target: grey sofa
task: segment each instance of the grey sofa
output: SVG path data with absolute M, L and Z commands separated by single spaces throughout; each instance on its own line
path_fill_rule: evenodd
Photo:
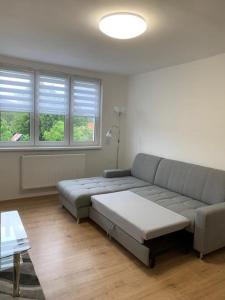
M 126 190 L 134 188 L 142 187 L 147 186 L 154 183 L 155 174 L 159 163 L 161 158 L 144 154 L 141 154 L 136 157 L 131 170 L 107 170 L 103 172 L 103 177 L 96 177 L 81 179 L 60 181 L 57 186 L 59 193 L 60 200 L 63 206 L 69 210 L 71 214 L 75 216 L 79 223 L 79 219 L 88 217 L 89 213 L 89 208 L 91 204 L 91 196 L 99 194 L 108 193 Z
M 186 217 L 190 220 L 190 226 L 186 229 L 194 235 L 194 249 L 200 252 L 201 256 L 208 253 L 225 246 L 225 171 L 213 169 L 191 164 L 162 158 L 141 153 L 136 156 L 131 170 L 112 170 L 104 171 L 103 177 L 99 177 L 74 180 L 67 180 L 59 182 L 57 186 L 61 203 L 66 208 L 78 219 L 88 217 L 91 204 L 90 199 L 92 195 L 108 193 L 125 190 L 129 190 L 140 195 L 145 198 Z

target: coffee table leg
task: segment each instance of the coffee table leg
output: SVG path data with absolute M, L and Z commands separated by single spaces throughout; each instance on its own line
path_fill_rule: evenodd
M 17 253 L 13 255 L 13 297 L 19 297 L 20 292 L 19 289 L 20 273 L 20 253 Z

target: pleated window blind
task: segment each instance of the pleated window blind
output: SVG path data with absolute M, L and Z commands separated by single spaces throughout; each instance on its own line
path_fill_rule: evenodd
M 33 74 L 29 72 L 23 72 L 11 70 L 4 69 L 0 69 L 0 111 L 13 112 L 33 112 Z
M 71 94 L 72 102 L 72 111 L 73 115 L 78 116 L 94 117 L 98 118 L 100 111 L 100 82 L 97 80 L 95 80 L 77 79 L 76 78 L 72 80 L 72 96 Z
M 67 78 L 51 76 L 40 74 L 38 77 L 37 95 L 38 105 L 38 109 L 39 113 L 59 115 L 67 115 L 68 113 L 69 102 L 68 95 L 69 86 L 69 82 Z

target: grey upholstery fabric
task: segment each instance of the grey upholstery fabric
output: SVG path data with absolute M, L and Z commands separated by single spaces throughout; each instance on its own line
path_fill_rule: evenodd
M 207 179 L 202 194 L 201 200 L 206 203 L 210 204 L 214 204 L 218 203 L 223 202 L 225 201 L 225 171 L 219 170 L 210 169 L 208 173 Z
M 157 186 L 155 185 L 151 185 L 153 186 L 148 186 L 140 188 L 135 188 L 130 190 L 136 193 L 141 196 L 151 201 L 155 202 L 155 203 L 173 211 L 181 215 L 182 215 L 190 220 L 190 226 L 186 229 L 189 231 L 194 233 L 195 219 L 197 208 L 206 206 L 206 204 L 188 197 L 183 196 L 179 194 Z
M 195 199 L 199 200 L 208 204 L 212 204 L 221 202 L 225 202 L 225 171 L 217 170 L 196 165 L 166 159 L 162 159 L 159 164 L 156 174 L 154 183 L 159 186 L 181 194 Z
M 114 224 L 108 219 L 104 216 L 91 207 L 90 206 L 89 213 L 89 217 L 102 228 L 112 237 L 127 249 L 141 261 L 146 265 L 149 266 L 149 259 L 150 249 L 137 241 L 128 234 L 125 232 L 120 228 Z
M 125 190 L 133 188 L 138 187 L 149 185 L 149 183 L 147 182 L 131 176 L 125 176 L 127 177 L 116 178 L 112 178 L 96 177 L 81 179 L 60 181 L 57 185 L 58 190 L 61 195 L 78 208 L 88 206 L 90 206 L 90 197 L 93 195 L 108 193 L 112 192 Z
M 147 181 L 152 184 L 153 184 L 157 168 L 161 159 L 160 157 L 155 156 L 142 153 L 139 153 L 135 158 L 131 171 L 132 176 L 134 176 L 145 181 Z
M 70 201 L 67 200 L 69 199 L 62 197 L 64 196 L 59 195 L 59 200 L 62 206 L 68 210 L 75 218 L 83 219 L 84 218 L 88 218 L 89 216 L 89 206 L 80 207 L 78 208 Z
M 103 173 L 103 177 L 108 178 L 122 177 L 127 176 L 131 176 L 131 170 L 129 169 L 113 169 L 109 170 L 104 170 Z
M 225 246 L 225 203 L 221 203 L 217 204 L 211 205 L 197 209 L 194 239 L 194 248 L 203 254 L 206 254 L 220 248 Z

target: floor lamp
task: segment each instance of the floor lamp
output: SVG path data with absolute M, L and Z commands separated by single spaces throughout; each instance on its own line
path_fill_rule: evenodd
M 108 139 L 112 139 L 115 138 L 117 143 L 116 158 L 116 169 L 118 169 L 119 159 L 120 141 L 120 129 L 121 117 L 124 112 L 124 108 L 120 108 L 116 106 L 114 108 L 114 112 L 117 114 L 118 118 L 118 123 L 117 125 L 115 124 L 111 126 L 111 128 L 107 131 L 106 136 Z

